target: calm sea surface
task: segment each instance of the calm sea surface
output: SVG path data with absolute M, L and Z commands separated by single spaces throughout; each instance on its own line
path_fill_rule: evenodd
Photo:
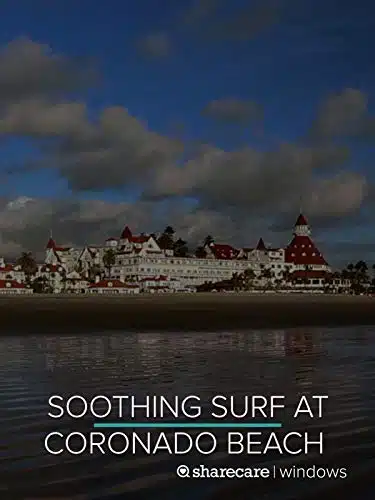
M 286 465 L 299 464 L 308 459 L 310 464 L 348 468 L 348 478 L 344 480 L 285 480 L 277 485 L 272 479 L 261 485 L 254 480 L 242 480 L 244 493 L 234 493 L 227 498 L 303 498 L 314 490 L 318 496 L 334 483 L 359 481 L 369 487 L 360 492 L 360 498 L 373 498 L 375 481 L 375 328 L 360 328 L 275 331 L 251 331 L 236 333 L 107 334 L 87 336 L 1 337 L 0 342 L 0 498 L 15 500 L 64 498 L 72 500 L 87 499 L 121 499 L 206 500 L 214 491 L 230 485 L 223 480 L 183 480 L 176 477 L 176 467 L 181 464 L 215 467 L 231 466 L 254 467 L 259 463 Z M 288 405 L 293 406 L 302 394 L 327 394 L 329 398 L 323 419 L 312 421 L 307 417 L 296 422 L 284 417 L 283 421 L 288 430 L 308 430 L 316 436 L 321 429 L 325 432 L 325 457 L 292 457 L 280 454 L 228 456 L 225 450 L 225 440 L 228 429 L 215 431 L 220 446 L 217 453 L 207 456 L 194 454 L 176 457 L 163 452 L 148 457 L 140 451 L 135 455 L 114 456 L 109 454 L 51 455 L 44 450 L 44 438 L 50 432 L 57 430 L 65 434 L 76 431 L 89 435 L 93 428 L 93 417 L 74 420 L 65 417 L 59 420 L 48 418 L 48 398 L 53 394 L 59 394 L 66 398 L 78 393 L 89 399 L 96 395 L 135 395 L 139 402 L 147 395 L 182 396 L 197 394 L 205 404 L 214 394 L 234 395 L 240 410 L 245 395 L 267 394 L 285 394 Z M 200 431 L 189 431 L 193 437 Z M 131 434 L 130 430 L 117 430 Z M 231 485 L 239 486 L 233 479 Z

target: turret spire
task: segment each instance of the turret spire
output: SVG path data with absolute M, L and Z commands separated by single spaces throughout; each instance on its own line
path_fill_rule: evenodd
M 311 233 L 311 231 L 306 218 L 302 213 L 300 213 L 295 224 L 294 230 L 294 234 L 297 236 L 309 236 Z

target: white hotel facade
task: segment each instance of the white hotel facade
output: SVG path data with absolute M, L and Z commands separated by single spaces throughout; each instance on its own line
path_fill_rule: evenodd
M 94 268 L 100 270 L 100 285 L 90 284 L 91 291 L 95 291 L 95 287 L 107 288 L 108 280 L 112 280 L 111 287 L 116 283 L 138 283 L 140 291 L 165 290 L 175 291 L 192 290 L 199 285 L 209 282 L 218 282 L 232 278 L 235 273 L 240 274 L 250 268 L 259 279 L 268 269 L 271 281 L 284 282 L 286 273 L 294 279 L 295 286 L 321 287 L 331 269 L 311 239 L 309 226 L 305 218 L 301 213 L 295 225 L 292 240 L 286 248 L 267 248 L 261 238 L 255 248 L 235 248 L 231 245 L 212 243 L 204 247 L 205 258 L 190 257 L 178 257 L 170 250 L 163 250 L 152 235 L 134 235 L 126 225 L 119 238 L 110 237 L 103 246 L 90 246 L 83 248 L 70 248 L 58 246 L 52 238 L 48 241 L 44 264 L 63 267 L 66 273 L 79 272 L 83 278 L 88 278 L 90 271 Z M 111 267 L 109 277 L 104 265 L 103 257 L 110 248 L 115 255 L 115 262 Z

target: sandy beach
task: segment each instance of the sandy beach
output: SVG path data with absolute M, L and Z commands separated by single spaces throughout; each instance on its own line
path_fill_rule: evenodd
M 74 296 L 28 296 L 23 297 L 7 296 L 0 297 L 0 311 L 2 320 L 0 330 L 2 334 L 15 332 L 30 333 L 67 333 L 117 331 L 226 331 L 253 328 L 280 328 L 318 326 L 370 325 L 375 323 L 375 298 L 365 296 L 300 295 L 208 294 L 110 297 Z

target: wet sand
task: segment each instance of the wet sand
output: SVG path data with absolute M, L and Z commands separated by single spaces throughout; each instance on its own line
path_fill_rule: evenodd
M 366 296 L 343 296 L 291 294 L 287 295 L 265 294 L 202 294 L 176 295 L 108 297 L 76 296 L 32 296 L 26 297 L 6 296 L 0 297 L 0 309 L 1 319 L 0 333 L 66 333 L 120 331 L 226 331 L 253 328 L 279 328 L 325 326 L 375 325 L 375 298 Z

